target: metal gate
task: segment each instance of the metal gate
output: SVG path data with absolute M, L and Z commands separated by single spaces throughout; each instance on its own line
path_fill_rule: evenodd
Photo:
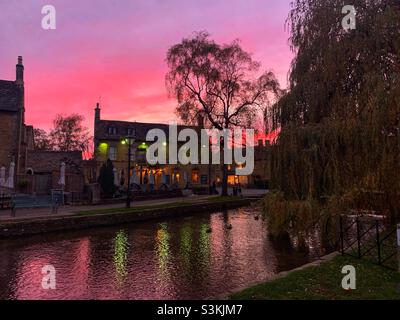
M 349 255 L 358 258 L 363 258 L 365 257 L 374 262 L 389 269 L 398 270 L 398 259 L 397 254 L 398 250 L 397 243 L 397 226 L 388 226 L 385 224 L 382 216 L 372 215 L 341 215 L 340 220 L 340 243 L 342 255 Z

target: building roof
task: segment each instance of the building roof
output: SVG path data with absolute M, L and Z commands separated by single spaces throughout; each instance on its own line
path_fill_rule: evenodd
M 145 141 L 148 131 L 155 129 L 159 129 L 163 130 L 168 138 L 169 132 L 169 125 L 167 124 L 150 123 L 132 122 L 123 121 L 105 120 L 101 120 L 97 122 L 95 130 L 95 138 L 99 140 L 119 140 L 128 136 L 128 129 L 132 129 L 134 132 L 134 136 L 137 141 Z M 186 128 L 191 128 L 199 131 L 202 127 L 194 126 L 186 126 L 178 125 L 178 132 Z M 115 129 L 117 130 L 116 134 L 110 135 L 109 132 L 109 127 L 117 128 Z
M 32 168 L 35 173 L 44 173 L 48 172 L 59 171 L 61 163 L 64 162 L 66 165 L 66 170 L 70 172 L 80 173 L 83 165 L 82 152 L 78 151 L 67 152 L 55 151 L 28 150 L 28 157 L 27 168 Z
M 2 111 L 15 112 L 19 110 L 20 100 L 21 95 L 20 92 L 20 87 L 13 81 L 0 80 L 0 111 Z

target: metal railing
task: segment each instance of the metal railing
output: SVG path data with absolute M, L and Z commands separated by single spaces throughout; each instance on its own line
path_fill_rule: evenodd
M 340 246 L 342 255 L 349 255 L 360 259 L 365 257 L 377 264 L 393 270 L 398 270 L 399 267 L 397 259 L 398 250 L 397 241 L 397 226 L 389 226 L 384 223 L 383 217 L 375 215 L 340 215 Z

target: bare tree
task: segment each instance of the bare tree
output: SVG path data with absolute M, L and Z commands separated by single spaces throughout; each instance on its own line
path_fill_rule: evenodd
M 78 114 L 74 114 L 67 116 L 57 115 L 54 121 L 54 129 L 51 130 L 50 135 L 51 140 L 56 150 L 63 151 L 78 151 L 87 152 L 90 144 L 91 138 L 89 134 L 88 128 L 83 125 L 84 117 Z
M 53 150 L 54 146 L 48 134 L 45 130 L 37 128 L 34 128 L 33 132 L 34 140 L 34 148 L 37 150 Z
M 167 60 L 169 71 L 166 77 L 166 83 L 171 95 L 176 97 L 178 101 L 177 113 L 186 124 L 194 124 L 199 114 L 204 115 L 206 127 L 221 130 L 236 127 L 244 127 L 251 128 L 260 109 L 267 104 L 272 94 L 277 96 L 280 92 L 279 84 L 274 74 L 270 71 L 260 74 L 261 64 L 253 60 L 250 54 L 243 50 L 237 40 L 229 44 L 219 45 L 209 38 L 209 34 L 205 32 L 198 32 L 191 38 L 183 39 L 181 43 L 172 46 L 167 53 Z M 227 167 L 224 163 L 222 167 L 223 177 L 222 182 L 223 190 L 222 194 L 227 196 Z

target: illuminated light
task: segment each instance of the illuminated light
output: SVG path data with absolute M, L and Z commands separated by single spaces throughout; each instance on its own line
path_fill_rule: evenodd
M 144 143 L 140 143 L 142 144 L 138 146 L 138 149 L 141 150 L 146 150 L 147 148 L 147 146 L 145 142 L 142 142 Z
M 126 140 L 122 140 L 121 143 L 122 145 L 126 145 L 127 141 L 126 143 Z
M 106 143 L 100 143 L 99 148 L 100 153 L 106 153 L 108 148 L 108 144 Z
M 163 146 L 167 146 L 167 142 L 163 142 Z

